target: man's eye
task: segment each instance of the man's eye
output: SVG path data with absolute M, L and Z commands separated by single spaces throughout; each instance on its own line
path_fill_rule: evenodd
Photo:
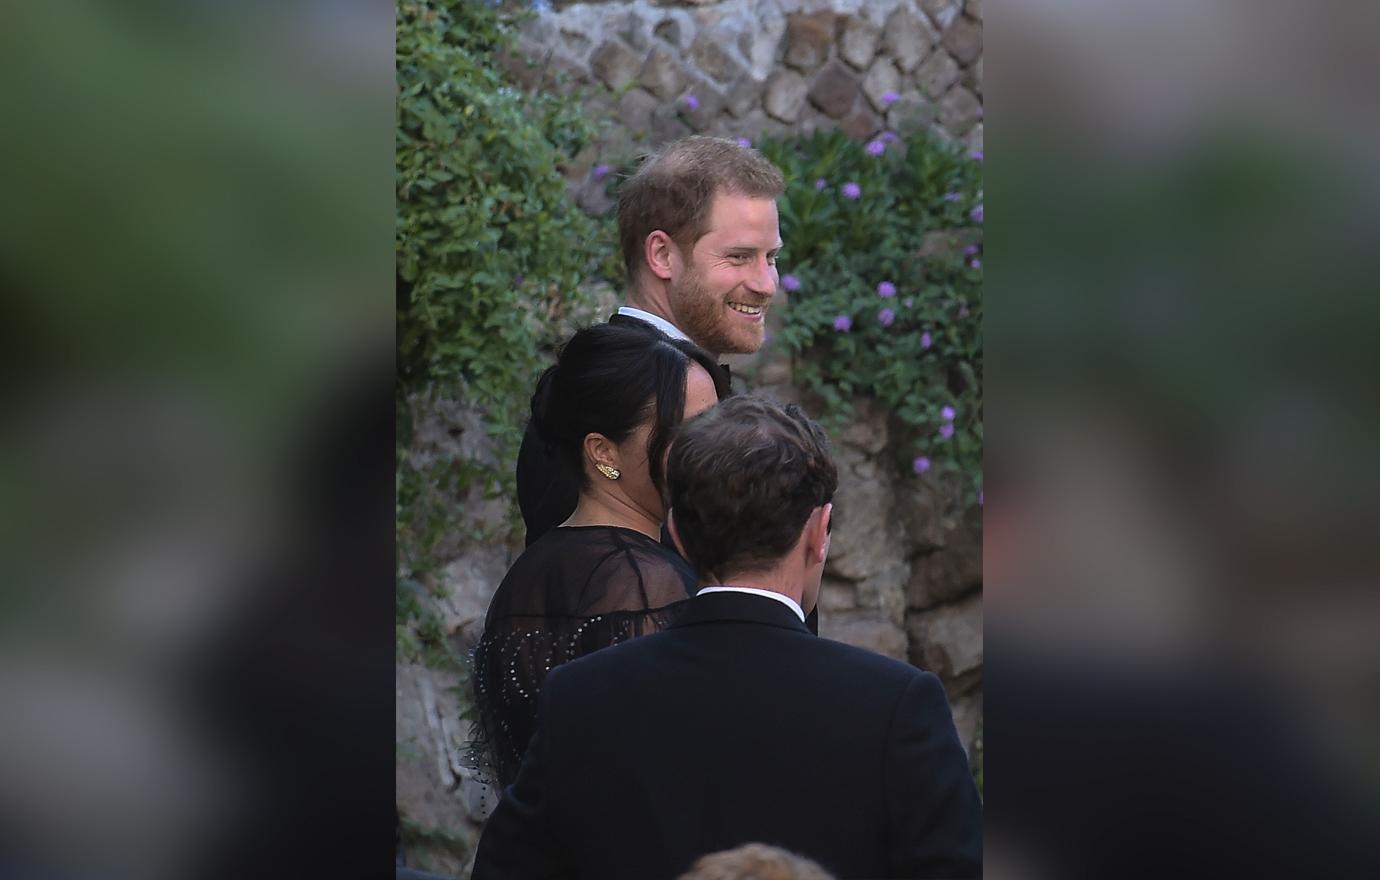
M 777 265 L 778 257 L 779 255 L 775 253 L 770 253 L 767 258 L 768 264 L 773 266 Z

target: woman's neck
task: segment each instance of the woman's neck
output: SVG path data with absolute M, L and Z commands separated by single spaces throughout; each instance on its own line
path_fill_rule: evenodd
M 562 526 L 615 526 L 635 530 L 659 541 L 662 521 L 625 499 L 611 496 L 581 493 L 575 510 Z

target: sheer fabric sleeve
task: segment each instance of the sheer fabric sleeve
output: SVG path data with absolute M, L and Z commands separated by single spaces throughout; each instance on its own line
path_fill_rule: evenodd
M 656 544 L 614 541 L 594 558 L 578 579 L 558 578 L 537 601 L 498 603 L 493 607 L 484 632 L 471 657 L 471 681 L 475 710 L 475 734 L 468 751 L 469 764 L 482 781 L 502 786 L 513 782 L 534 728 L 537 699 L 550 669 L 602 648 L 664 629 L 693 591 L 695 579 L 683 562 Z

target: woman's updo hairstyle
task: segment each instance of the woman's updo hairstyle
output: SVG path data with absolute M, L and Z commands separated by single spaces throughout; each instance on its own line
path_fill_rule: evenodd
M 597 433 L 622 444 L 643 421 L 654 419 L 648 442 L 649 469 L 653 485 L 664 492 L 663 457 L 684 414 L 686 377 L 692 361 L 703 367 L 711 377 L 720 400 L 730 391 L 725 373 L 705 351 L 689 341 L 673 340 L 648 323 L 628 321 L 595 325 L 578 331 L 562 346 L 555 365 L 543 372 L 531 401 L 533 425 L 560 467 L 568 470 L 583 491 L 590 483 L 583 465 L 583 442 L 588 433 Z

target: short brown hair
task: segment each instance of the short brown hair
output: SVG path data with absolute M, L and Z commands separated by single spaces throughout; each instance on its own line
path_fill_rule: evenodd
M 779 848 L 759 843 L 750 843 L 731 850 L 701 857 L 679 880 L 835 880 L 821 867 L 812 861 Z
M 674 141 L 646 158 L 637 172 L 621 186 L 618 196 L 619 237 L 629 281 L 634 281 L 641 265 L 646 236 L 659 229 L 665 232 L 684 250 L 688 250 L 704 234 L 713 197 L 720 193 L 775 199 L 786 189 L 783 173 L 756 150 L 726 139 L 695 135 Z
M 814 509 L 831 501 L 837 486 L 837 472 L 824 431 L 796 405 L 785 405 L 756 393 L 733 396 L 685 423 L 673 444 L 668 464 L 668 485 L 675 528 L 689 560 L 703 579 L 719 579 L 730 573 L 757 571 L 773 566 L 794 546 Z

